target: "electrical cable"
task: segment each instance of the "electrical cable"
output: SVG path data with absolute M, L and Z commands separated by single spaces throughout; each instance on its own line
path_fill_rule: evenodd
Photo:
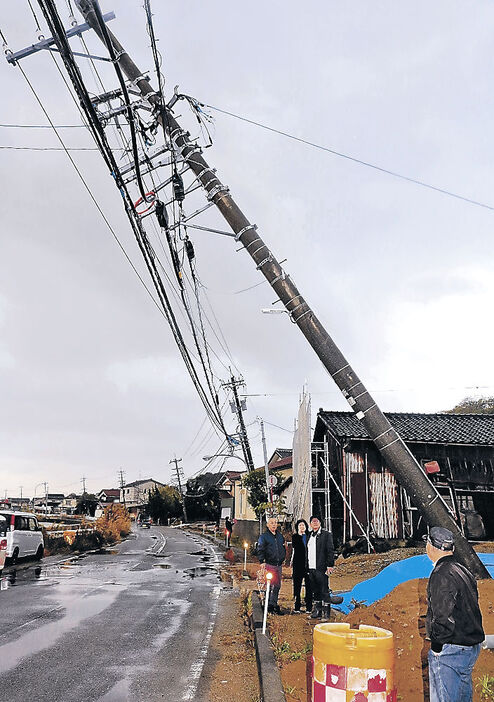
M 65 151 L 72 165 L 97 209 L 125 257 L 136 275 L 155 305 L 163 316 L 165 315 L 158 302 L 153 295 L 131 260 L 119 238 L 95 197 L 76 163 L 70 155 L 69 150 L 65 145 L 50 117 L 45 107 L 23 69 L 18 65 L 20 71 L 26 81 L 34 96 L 50 124 L 57 137 L 62 145 L 61 150 Z
M 148 198 L 149 194 L 146 189 L 141 176 L 139 162 L 139 156 L 137 146 L 136 135 L 133 112 L 130 99 L 122 72 L 118 62 L 114 47 L 107 30 L 106 24 L 103 19 L 98 3 L 94 3 L 94 11 L 105 44 L 113 64 L 123 95 L 125 105 L 127 109 L 127 119 L 130 130 L 136 177 L 139 191 L 144 202 L 149 202 Z
M 153 252 L 139 218 L 136 217 L 135 209 L 105 136 L 103 129 L 96 114 L 67 41 L 57 10 L 52 0 L 39 0 L 44 14 L 61 55 L 66 68 L 86 114 L 94 137 L 121 193 L 125 210 L 154 285 L 169 324 L 192 380 L 207 412 L 212 422 L 216 423 L 223 433 L 227 435 L 222 418 L 217 415 L 214 408 L 210 404 L 189 355 L 162 282 L 156 269 Z M 99 20 L 104 24 L 100 15 Z

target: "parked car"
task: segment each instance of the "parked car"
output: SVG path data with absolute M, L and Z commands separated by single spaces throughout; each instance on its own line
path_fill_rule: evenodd
M 147 528 L 149 529 L 151 525 L 151 519 L 148 517 L 143 517 L 139 520 L 138 525 L 139 526 L 143 528 Z
M 7 539 L 6 535 L 7 531 L 7 519 L 2 515 L 0 515 L 0 573 L 1 573 L 5 564 L 7 549 Z
M 1 510 L 0 515 L 6 519 L 6 539 L 7 543 L 6 556 L 11 563 L 16 563 L 18 559 L 28 556 L 34 556 L 39 560 L 43 557 L 44 551 L 44 540 L 41 528 L 35 515 L 30 513 Z

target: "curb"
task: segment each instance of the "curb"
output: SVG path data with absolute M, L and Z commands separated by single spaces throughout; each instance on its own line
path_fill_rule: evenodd
M 286 698 L 284 692 L 280 674 L 269 638 L 262 633 L 263 611 L 260 600 L 258 596 L 253 596 L 252 601 L 253 610 L 252 613 L 252 620 L 254 632 L 254 639 L 261 697 L 263 702 L 286 702 Z

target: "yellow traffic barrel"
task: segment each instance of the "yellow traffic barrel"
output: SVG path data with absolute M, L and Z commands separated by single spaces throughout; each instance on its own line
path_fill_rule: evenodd
M 348 623 L 322 623 L 314 628 L 313 654 L 310 669 L 308 697 L 312 702 L 396 702 L 397 696 L 394 679 L 394 645 L 392 632 L 381 628 L 361 624 L 358 629 L 352 629 Z

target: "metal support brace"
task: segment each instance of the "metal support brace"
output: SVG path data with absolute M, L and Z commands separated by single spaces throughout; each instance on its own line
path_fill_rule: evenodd
M 244 233 L 250 229 L 257 230 L 257 225 L 255 224 L 249 224 L 240 230 L 235 236 L 235 240 L 238 241 Z M 248 246 L 254 242 L 249 242 L 251 243 L 244 248 L 248 248 Z M 256 241 L 260 239 L 257 239 L 253 241 Z
M 312 310 L 308 309 L 297 317 L 298 318 L 293 318 L 291 313 L 290 315 L 291 320 L 293 323 L 297 323 L 305 316 L 311 313 L 311 311 Z
M 229 187 L 220 183 L 219 184 L 213 187 L 207 194 L 207 198 L 212 202 L 215 197 L 219 194 L 221 193 L 225 193 L 225 194 L 229 192 Z
M 42 50 L 48 49 L 55 44 L 55 39 L 50 37 L 14 53 L 12 53 L 6 56 L 8 62 L 14 65 L 18 61 L 24 58 Z M 65 34 L 68 40 L 75 35 L 80 35 L 91 28 L 88 23 L 84 23 L 71 28 Z M 105 23 L 115 19 L 115 12 L 110 12 L 103 15 L 103 19 Z
M 258 264 L 257 263 L 256 269 L 259 270 L 267 263 L 272 261 L 272 255 L 270 252 L 269 255 L 262 261 Z

